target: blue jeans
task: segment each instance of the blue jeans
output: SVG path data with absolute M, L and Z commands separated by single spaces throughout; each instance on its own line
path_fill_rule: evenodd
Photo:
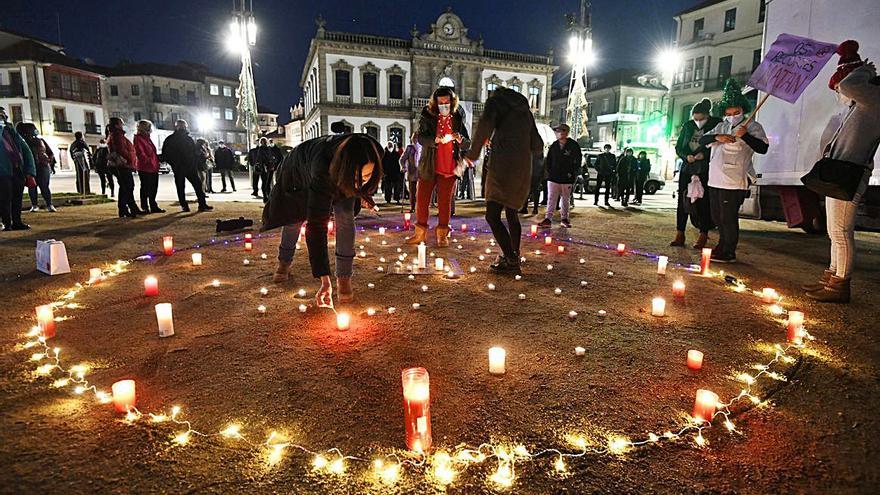
M 353 261 L 355 257 L 355 238 L 354 205 L 357 198 L 348 198 L 334 202 L 333 207 L 336 236 L 336 278 L 343 278 L 351 277 L 353 272 Z M 288 225 L 282 227 L 278 259 L 282 262 L 289 263 L 293 261 L 302 222 Z

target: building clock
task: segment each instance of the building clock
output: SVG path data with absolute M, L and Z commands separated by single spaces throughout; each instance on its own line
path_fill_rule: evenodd
M 451 23 L 447 22 L 442 28 L 445 35 L 450 36 L 452 36 L 455 32 L 455 28 Z

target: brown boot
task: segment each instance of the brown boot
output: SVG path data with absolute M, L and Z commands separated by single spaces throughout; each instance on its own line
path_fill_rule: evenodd
M 703 233 L 701 232 L 697 241 L 693 246 L 693 248 L 697 250 L 701 250 L 706 246 L 708 239 L 708 235 L 707 233 Z
M 407 238 L 405 243 L 409 245 L 417 245 L 426 241 L 427 231 L 427 227 L 416 224 L 415 229 L 413 236 Z
M 350 277 L 338 277 L 337 280 L 337 289 L 338 299 L 340 303 L 347 303 L 352 302 L 354 298 L 352 285 Z
M 850 303 L 850 280 L 842 278 L 832 275 L 829 280 L 828 284 L 820 290 L 812 292 L 808 292 L 807 296 L 819 302 L 846 303 Z
M 441 227 L 439 225 L 436 229 L 437 247 L 448 247 L 449 243 L 449 239 L 448 238 L 450 230 L 449 226 L 445 227 Z
M 685 244 L 685 232 L 683 231 L 677 231 L 675 239 L 669 244 L 669 246 L 676 247 L 683 247 Z
M 273 283 L 281 283 L 287 281 L 289 277 L 289 272 L 291 264 L 290 262 L 279 261 L 277 266 L 276 271 L 273 276 Z
M 825 270 L 822 275 L 818 282 L 812 283 L 808 283 L 801 286 L 802 289 L 807 292 L 813 292 L 818 291 L 822 289 L 827 285 L 834 273 L 829 270 Z

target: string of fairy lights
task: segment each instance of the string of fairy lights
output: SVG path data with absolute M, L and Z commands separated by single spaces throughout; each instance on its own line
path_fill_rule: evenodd
M 516 463 L 546 459 L 552 464 L 552 476 L 565 477 L 571 474 L 568 462 L 587 456 L 622 456 L 634 448 L 686 439 L 699 448 L 709 444 L 704 433 L 718 421 L 731 433 L 740 433 L 733 421 L 735 406 L 743 404 L 746 410 L 768 403 L 754 392 L 761 380 L 788 381 L 784 372 L 776 369 L 780 364 L 793 365 L 806 342 L 815 338 L 802 327 L 799 341 L 773 344 L 764 349 L 774 355 L 767 363 L 753 365 L 750 372 L 738 373 L 731 377 L 742 384 L 740 393 L 726 402 L 718 401 L 711 419 L 705 420 L 683 413 L 681 423 L 672 430 L 648 433 L 635 440 L 621 435 L 608 435 L 601 439 L 573 433 L 564 436 L 567 447 L 529 449 L 521 443 L 484 443 L 475 447 L 463 445 L 450 449 L 439 448 L 430 453 L 393 449 L 372 458 L 344 454 L 339 448 L 315 450 L 294 442 L 282 433 L 273 430 L 263 441 L 255 440 L 241 423 L 231 423 L 215 433 L 200 431 L 188 420 L 183 419 L 181 406 L 175 406 L 163 411 L 145 413 L 132 406 L 123 417 L 126 423 L 171 424 L 171 443 L 176 446 L 188 445 L 196 438 L 217 438 L 239 443 L 259 452 L 269 469 L 276 466 L 293 451 L 311 457 L 311 468 L 314 472 L 341 477 L 350 471 L 350 464 L 370 465 L 365 473 L 375 482 L 387 485 L 398 483 L 406 469 L 422 473 L 431 482 L 441 486 L 451 485 L 471 465 L 492 462 L 497 463 L 487 481 L 497 488 L 511 487 L 516 480 Z M 61 358 L 61 349 L 51 346 L 39 326 L 33 326 L 24 334 L 25 340 L 18 347 L 32 353 L 29 360 L 36 365 L 34 374 L 51 380 L 51 387 L 71 390 L 74 395 L 92 394 L 99 404 L 109 404 L 113 395 L 89 382 L 86 377 L 90 369 L 88 364 L 64 365 Z M 48 305 L 54 310 L 73 311 L 84 308 L 74 301 L 80 293 L 93 285 L 124 273 L 132 262 L 152 260 L 152 252 L 131 260 L 119 260 L 102 268 L 100 276 L 76 285 Z M 744 282 L 722 272 L 708 271 L 701 276 L 721 281 L 735 292 L 760 297 L 762 292 L 752 290 Z M 782 307 L 780 297 L 767 307 L 776 324 L 783 325 L 787 322 L 788 311 Z M 615 249 L 611 245 L 580 240 L 569 237 L 565 242 L 608 250 Z M 628 250 L 632 254 L 656 260 L 659 255 L 637 250 Z M 699 266 L 673 264 L 676 268 L 691 272 L 699 271 Z M 55 322 L 65 321 L 71 316 L 55 316 Z M 469 233 L 491 233 L 487 230 L 470 229 Z M 258 238 L 268 238 L 278 234 L 257 234 Z M 179 251 L 202 248 L 201 243 Z M 215 245 L 218 239 L 212 238 L 208 244 Z M 242 240 L 236 236 L 232 242 Z

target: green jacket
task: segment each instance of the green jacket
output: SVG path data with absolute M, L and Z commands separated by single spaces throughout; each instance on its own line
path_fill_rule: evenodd
M 17 133 L 10 124 L 0 125 L 0 176 L 6 177 L 13 176 L 13 162 L 19 162 L 24 176 L 36 176 L 36 171 L 33 156 L 29 147 L 22 137 Z M 9 136 L 17 148 L 18 158 L 11 156 L 6 148 L 7 136 Z

